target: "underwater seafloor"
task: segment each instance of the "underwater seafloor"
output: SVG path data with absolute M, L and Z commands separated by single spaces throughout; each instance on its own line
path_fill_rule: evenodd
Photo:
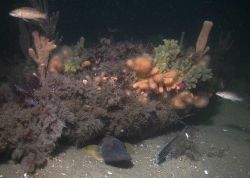
M 249 156 L 250 152 L 250 124 L 249 120 L 250 114 L 250 96 L 245 82 L 234 81 L 231 86 L 238 86 L 230 89 L 244 97 L 244 101 L 240 103 L 236 103 L 218 98 L 214 99 L 207 108 L 197 115 L 191 125 L 197 128 L 194 137 L 194 143 L 198 145 L 198 150 L 201 155 L 199 159 L 195 161 L 190 159 L 186 156 L 182 156 L 176 159 L 168 159 L 160 165 L 156 164 L 156 158 L 162 146 L 171 140 L 175 136 L 176 132 L 171 132 L 165 135 L 151 138 L 135 144 L 133 144 L 134 153 L 132 155 L 133 168 L 119 168 L 110 166 L 101 161 L 98 161 L 84 153 L 82 149 L 78 149 L 74 147 L 62 147 L 60 151 L 48 161 L 47 166 L 41 169 L 38 169 L 34 175 L 28 175 L 21 169 L 19 164 L 16 164 L 11 161 L 0 164 L 0 176 L 8 178 L 17 177 L 55 178 L 84 178 L 93 177 L 97 178 L 108 177 L 122 178 L 131 177 L 135 178 L 140 177 L 149 178 L 153 177 L 190 178 L 198 177 L 231 178 L 237 177 L 242 178 L 250 177 L 250 170 L 249 166 L 250 162 Z M 216 103 L 216 109 L 212 106 Z
M 110 31 L 108 36 L 103 36 L 96 44 L 92 44 L 82 36 L 76 45 L 69 46 L 62 42 L 57 32 L 56 26 L 59 19 L 59 12 L 55 12 L 41 21 L 23 21 L 24 17 L 17 14 L 12 11 L 9 15 L 19 18 L 18 23 L 20 54 L 1 59 L 0 84 L 0 151 L 1 160 L 0 165 L 0 177 L 34 177 L 55 178 L 67 177 L 71 178 L 98 177 L 200 177 L 250 177 L 249 163 L 250 129 L 249 117 L 250 113 L 250 87 L 247 81 L 240 82 L 234 73 L 241 73 L 240 66 L 231 71 L 227 64 L 233 42 L 230 33 L 223 34 L 212 43 L 209 39 L 209 35 L 214 23 L 208 20 L 204 21 L 195 43 L 185 39 L 185 32 L 182 33 L 179 40 L 162 38 L 148 41 L 133 40 L 120 42 L 115 40 L 116 34 Z M 99 151 L 107 164 L 107 159 L 119 160 L 125 148 L 123 142 L 128 142 L 132 144 L 129 152 L 132 159 L 132 165 L 121 167 L 108 165 L 87 154 L 86 147 L 90 144 L 99 144 Z M 37 12 L 44 13 L 49 11 L 46 1 L 34 1 L 30 2 L 34 9 L 20 8 L 31 13 Z M 165 151 L 168 158 L 163 162 L 157 165 L 157 158 Z M 109 149 L 115 145 L 112 139 L 117 140 L 119 148 Z M 217 96 L 220 90 L 225 94 L 221 99 Z M 225 93 L 224 89 L 231 91 L 231 94 Z M 118 151 L 118 156 L 110 154 Z M 240 97 L 244 98 L 243 102 Z

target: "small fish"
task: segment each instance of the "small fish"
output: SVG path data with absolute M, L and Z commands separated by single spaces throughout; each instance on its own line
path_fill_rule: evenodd
M 98 145 L 87 145 L 89 146 L 85 146 L 83 149 L 83 150 L 85 154 L 90 156 L 94 158 L 94 159 L 98 161 L 102 161 L 103 159 L 100 152 Z
M 102 156 L 106 164 L 115 165 L 115 164 L 124 163 L 129 163 L 133 160 L 128 152 L 125 144 L 116 138 L 111 136 L 106 136 L 102 141 L 100 148 Z
M 248 133 L 250 133 L 250 126 L 243 126 L 232 124 L 226 124 L 225 126 L 228 128 L 243 132 Z
M 117 33 L 122 31 L 118 28 L 115 28 L 107 27 L 108 32 L 113 33 Z
M 35 106 L 39 104 L 38 100 L 32 95 L 33 94 L 29 92 L 24 89 L 20 86 L 16 84 L 13 85 L 15 91 L 18 95 L 19 97 L 21 102 L 24 103 L 25 106 L 31 107 Z
M 47 14 L 40 11 L 36 9 L 29 7 L 22 7 L 11 11 L 9 14 L 9 15 L 13 17 L 20 18 L 26 21 L 31 20 L 33 20 L 38 21 L 47 19 Z
M 24 95 L 29 95 L 29 93 L 24 89 L 20 86 L 16 84 L 13 85 L 16 92 L 19 93 L 23 94 Z
M 117 139 L 117 138 L 109 136 L 106 136 L 102 141 L 100 145 L 89 145 L 83 148 L 83 150 L 85 153 L 85 154 L 90 156 L 99 161 L 103 160 L 106 164 L 109 164 L 114 165 L 123 162 L 130 162 L 131 160 L 130 154 L 134 154 L 133 146 L 132 145 L 128 143 L 124 143 Z
M 160 164 L 164 162 L 167 158 L 174 159 L 172 158 L 176 159 L 181 156 L 184 155 L 185 155 L 193 160 L 199 160 L 200 154 L 192 137 L 192 136 L 196 130 L 187 126 L 185 126 L 185 127 L 181 132 L 176 134 L 166 145 L 164 145 L 157 156 L 157 164 Z
M 179 136 L 180 135 L 176 135 L 176 136 L 172 138 L 170 142 L 169 142 L 165 145 L 163 147 L 160 151 L 157 157 L 157 164 L 159 164 L 163 163 L 166 159 L 167 156 L 170 152 L 172 150 L 172 146 L 175 141 L 176 141 Z
M 243 100 L 244 99 L 231 92 L 225 91 L 219 91 L 221 92 L 216 92 L 216 95 L 224 99 L 230 100 L 234 102 L 242 102 Z

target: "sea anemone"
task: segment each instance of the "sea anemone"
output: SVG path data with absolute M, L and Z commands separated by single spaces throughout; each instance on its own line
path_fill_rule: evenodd
M 193 103 L 195 107 L 199 108 L 203 108 L 207 106 L 209 102 L 209 98 L 205 96 L 195 96 L 194 98 L 194 102 Z
M 142 56 L 135 58 L 137 59 L 132 60 L 132 59 L 127 60 L 127 63 L 128 67 L 135 71 L 138 76 L 145 76 L 149 75 L 151 71 L 153 68 L 153 61 L 151 57 L 144 55 L 146 56 Z
M 194 98 L 193 94 L 189 91 L 184 91 L 179 94 L 182 99 L 186 104 L 191 104 L 189 105 L 193 104 Z
M 178 96 L 173 97 L 171 101 L 171 104 L 174 109 L 185 109 L 186 108 L 186 104 L 183 100 L 180 95 L 176 95 Z
M 53 55 L 49 63 L 48 70 L 50 73 L 61 73 L 63 70 L 63 60 L 61 55 L 60 54 L 57 54 Z
M 172 98 L 171 103 L 172 107 L 176 109 L 184 109 L 189 106 L 195 106 L 197 108 L 203 108 L 207 106 L 209 102 L 209 97 L 205 96 L 195 96 L 189 91 L 184 91 L 178 94 L 174 97 Z

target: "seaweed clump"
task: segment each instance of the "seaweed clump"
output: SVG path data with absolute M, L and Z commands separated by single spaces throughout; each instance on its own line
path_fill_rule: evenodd
M 104 135 L 112 135 L 119 138 L 128 139 L 141 139 L 153 135 L 162 131 L 172 122 L 178 117 L 163 101 L 161 102 L 154 100 L 144 103 L 140 102 L 139 97 L 136 92 L 123 90 L 125 85 L 112 76 L 107 75 L 102 77 L 101 74 L 96 77 L 89 78 L 86 73 L 86 78 L 82 79 L 61 75 L 51 75 L 47 76 L 41 87 L 34 92 L 34 97 L 38 100 L 38 104 L 32 107 L 23 107 L 19 103 L 13 102 L 4 104 L 1 108 L 0 116 L 1 122 L 0 126 L 1 130 L 0 139 L 1 151 L 5 151 L 9 149 L 13 150 L 11 154 L 12 159 L 20 162 L 25 171 L 32 172 L 37 167 L 45 164 L 48 157 L 56 148 L 60 140 L 63 141 L 67 140 L 67 143 L 79 146 L 84 146 L 87 142 Z
M 154 52 L 155 64 L 159 69 L 160 72 L 169 71 L 173 70 L 177 72 L 181 76 L 182 80 L 186 85 L 187 89 L 191 89 L 196 88 L 198 82 L 201 81 L 205 82 L 206 81 L 211 78 L 212 78 L 212 71 L 208 67 L 206 64 L 197 62 L 194 55 L 188 56 L 179 54 L 181 53 L 180 47 L 177 40 L 163 40 L 164 44 L 154 48 Z M 199 61 L 202 60 L 209 60 L 207 59 L 198 59 Z
M 70 74 L 71 73 L 76 73 L 82 70 L 81 65 L 82 61 L 83 61 L 82 59 L 78 57 L 73 57 L 75 58 L 72 58 L 64 63 L 64 73 Z
M 157 67 L 159 68 L 160 72 L 168 71 L 169 70 L 173 67 L 176 62 L 176 59 L 179 54 L 181 50 L 177 40 L 169 40 L 165 39 L 164 41 L 163 39 L 163 45 L 159 45 L 159 46 L 154 48 L 154 50 L 155 56 L 154 54 L 156 68 Z

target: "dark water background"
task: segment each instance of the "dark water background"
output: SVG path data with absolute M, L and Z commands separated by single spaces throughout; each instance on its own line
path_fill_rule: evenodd
M 49 0 L 49 8 L 50 12 L 59 10 L 61 14 L 58 27 L 58 31 L 63 35 L 64 39 L 63 43 L 71 45 L 77 41 L 80 36 L 84 36 L 89 43 L 107 34 L 107 28 L 117 28 L 120 30 L 118 39 L 122 40 L 127 39 L 144 40 L 153 36 L 162 36 L 166 38 L 172 38 L 179 39 L 181 32 L 186 31 L 186 43 L 194 44 L 204 20 L 213 20 L 214 26 L 209 43 L 211 48 L 215 48 L 221 33 L 231 32 L 234 44 L 228 59 L 231 65 L 241 67 L 246 70 L 250 63 L 249 56 L 250 44 L 250 2 L 246 0 L 194 0 L 190 1 L 184 0 L 153 0 L 149 1 L 137 0 Z M 19 52 L 18 39 L 18 26 L 17 19 L 13 18 L 8 15 L 9 11 L 21 6 L 29 6 L 28 0 L 1 0 L 0 5 L 0 56 L 11 56 Z

